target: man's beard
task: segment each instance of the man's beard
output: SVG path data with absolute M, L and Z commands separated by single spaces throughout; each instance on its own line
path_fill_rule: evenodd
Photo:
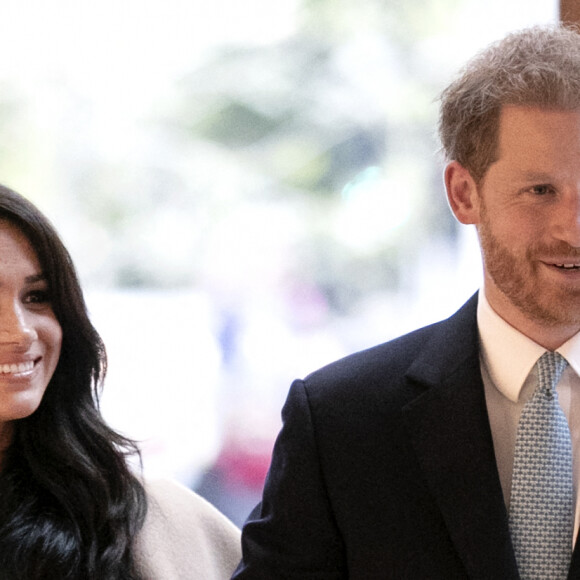
M 577 262 L 580 256 L 580 249 L 576 249 L 564 242 L 558 242 L 548 246 L 538 245 L 528 246 L 520 257 L 513 253 L 497 239 L 492 230 L 486 211 L 482 207 L 481 220 L 478 231 L 486 272 L 506 298 L 528 318 L 545 326 L 572 325 L 580 324 L 580 284 L 568 285 L 564 282 L 559 286 L 553 281 L 542 281 L 541 272 L 537 271 L 541 265 L 535 256 L 549 257 L 554 255 L 559 260 L 569 256 L 570 261 Z

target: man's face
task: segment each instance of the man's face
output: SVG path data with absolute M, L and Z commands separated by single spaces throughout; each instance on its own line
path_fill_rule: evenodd
M 478 189 L 478 219 L 473 222 L 477 225 L 484 262 L 486 296 L 494 309 L 507 321 L 537 340 L 536 333 L 555 333 L 564 340 L 580 329 L 580 111 L 543 110 L 536 108 L 510 106 L 503 109 L 500 120 L 498 159 L 490 167 Z M 527 333 L 528 324 L 533 330 Z

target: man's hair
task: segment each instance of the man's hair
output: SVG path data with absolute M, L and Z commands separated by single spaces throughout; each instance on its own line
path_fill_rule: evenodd
M 458 161 L 469 171 L 476 182 L 480 182 L 489 167 L 497 158 L 497 145 L 500 114 L 504 105 L 534 106 L 549 109 L 573 110 L 580 107 L 580 33 L 576 29 L 559 25 L 534 27 L 510 34 L 482 51 L 466 64 L 455 81 L 442 92 L 439 126 L 440 139 L 447 159 Z

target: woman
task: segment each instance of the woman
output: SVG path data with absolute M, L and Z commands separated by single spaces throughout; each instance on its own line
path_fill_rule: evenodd
M 4 580 L 98 580 L 228 579 L 239 558 L 238 530 L 209 504 L 185 488 L 167 482 L 144 483 L 127 467 L 127 456 L 140 454 L 134 443 L 107 427 L 98 409 L 98 394 L 106 369 L 105 347 L 90 321 L 71 258 L 50 223 L 28 200 L 0 185 L 0 577 Z

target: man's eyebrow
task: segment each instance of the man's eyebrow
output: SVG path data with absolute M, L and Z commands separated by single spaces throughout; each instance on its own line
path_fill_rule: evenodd
M 525 181 L 536 182 L 548 182 L 552 180 L 552 178 L 550 174 L 543 172 L 535 172 L 531 171 L 529 172 L 525 172 L 521 175 Z

